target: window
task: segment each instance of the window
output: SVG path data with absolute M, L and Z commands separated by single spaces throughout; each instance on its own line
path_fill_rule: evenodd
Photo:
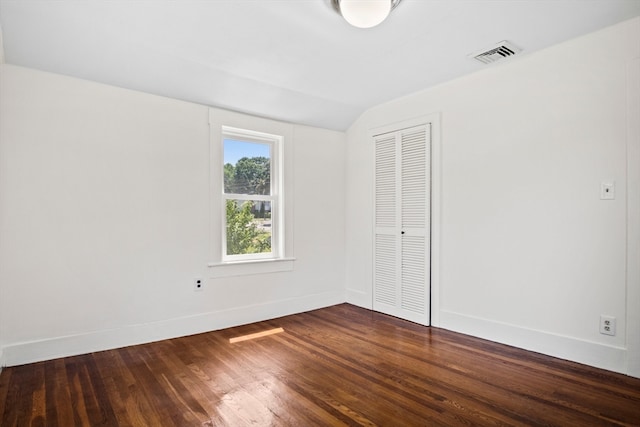
M 211 108 L 209 112 L 210 134 L 211 221 L 210 258 L 208 264 L 212 278 L 293 270 L 293 183 L 292 179 L 293 163 L 293 125 L 218 109 Z
M 224 211 L 223 245 L 222 254 L 223 261 L 281 258 L 280 219 L 280 183 L 279 156 L 282 137 L 274 135 L 223 126 L 223 175 L 222 207 Z

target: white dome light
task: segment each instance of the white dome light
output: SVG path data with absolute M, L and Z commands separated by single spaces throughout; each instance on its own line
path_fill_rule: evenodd
M 339 0 L 339 8 L 342 15 L 347 22 L 352 25 L 359 28 L 371 28 L 383 22 L 388 16 L 392 8 L 392 0 Z

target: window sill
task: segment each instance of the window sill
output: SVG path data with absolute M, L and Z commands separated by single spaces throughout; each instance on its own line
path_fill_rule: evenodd
M 211 272 L 210 277 L 217 278 L 246 275 L 262 274 L 289 271 L 293 270 L 295 258 L 279 258 L 277 259 L 264 259 L 241 261 L 218 263 L 208 263 Z

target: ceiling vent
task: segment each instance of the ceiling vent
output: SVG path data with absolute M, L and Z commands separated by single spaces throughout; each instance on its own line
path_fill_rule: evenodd
M 469 57 L 485 64 L 490 64 L 513 56 L 517 54 L 523 50 L 515 46 L 511 43 L 507 41 L 502 41 L 497 44 L 486 50 L 476 53 L 469 55 Z

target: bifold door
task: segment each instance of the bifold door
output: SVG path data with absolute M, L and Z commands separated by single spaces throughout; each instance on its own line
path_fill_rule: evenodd
M 430 163 L 431 131 L 429 123 L 374 136 L 375 151 L 374 238 L 373 306 L 374 310 L 425 325 L 429 325 L 430 313 L 430 195 L 431 180 Z

